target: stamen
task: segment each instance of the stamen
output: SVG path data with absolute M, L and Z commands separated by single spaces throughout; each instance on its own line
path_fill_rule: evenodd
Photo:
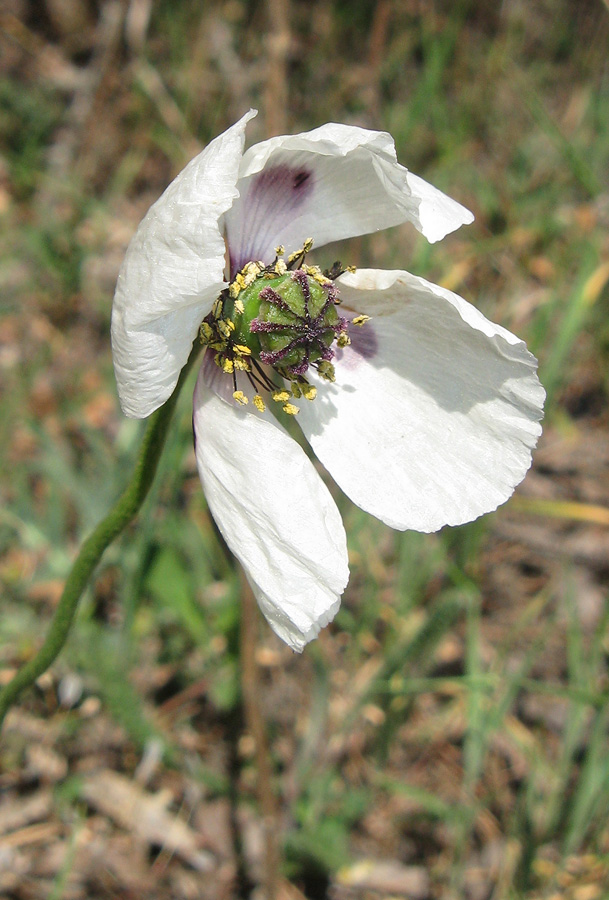
M 302 248 L 288 256 L 287 265 L 287 269 L 299 268 L 300 264 L 303 262 L 306 255 L 312 248 L 314 243 L 312 238 L 307 238 L 304 242 Z
M 319 373 L 321 377 L 331 382 L 335 382 L 335 371 L 334 367 L 328 360 L 323 360 L 318 363 L 317 368 Z
M 360 327 L 364 325 L 368 321 L 369 321 L 371 317 L 364 314 L 362 314 L 357 316 L 352 319 L 352 324 Z
M 217 323 L 217 327 L 221 334 L 226 338 L 230 338 L 232 331 L 234 331 L 235 327 L 234 323 L 229 319 L 219 319 Z
M 248 399 L 243 392 L 239 390 L 235 390 L 233 393 L 233 397 L 237 403 L 244 406 L 248 404 Z
M 213 330 L 211 326 L 207 321 L 203 321 L 200 326 L 199 336 L 202 343 L 208 343 L 213 337 Z
M 337 341 L 337 346 L 341 349 L 351 344 L 351 340 L 346 331 L 342 331 L 338 336 Z

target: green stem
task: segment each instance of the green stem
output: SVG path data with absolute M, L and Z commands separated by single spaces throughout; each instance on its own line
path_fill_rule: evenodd
M 0 728 L 9 709 L 23 690 L 31 685 L 49 668 L 65 645 L 80 598 L 105 550 L 133 519 L 145 500 L 154 478 L 163 449 L 170 421 L 181 389 L 200 349 L 198 342 L 194 346 L 187 363 L 183 369 L 173 394 L 149 419 L 132 480 L 113 508 L 84 542 L 67 578 L 62 595 L 54 615 L 46 638 L 39 652 L 20 669 L 0 694 Z

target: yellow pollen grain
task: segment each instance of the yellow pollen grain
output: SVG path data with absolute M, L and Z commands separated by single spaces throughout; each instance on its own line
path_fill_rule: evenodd
M 276 402 L 284 402 L 288 401 L 290 397 L 290 393 L 285 390 L 275 391 L 272 395 L 272 399 Z
M 249 360 L 240 358 L 241 357 L 235 357 L 233 360 L 234 369 L 238 371 L 244 371 L 248 372 L 251 371 L 251 365 Z
M 299 412 L 299 408 L 291 403 L 286 403 L 282 408 L 285 413 L 289 415 L 297 415 Z
M 243 405 L 248 405 L 248 399 L 242 391 L 237 390 L 233 392 L 233 397 L 238 404 Z
M 236 299 L 234 305 L 235 309 L 237 313 L 242 314 L 244 313 L 245 309 L 243 302 L 239 299 Z
M 241 291 L 242 289 L 236 281 L 235 281 L 230 284 L 229 289 L 229 293 L 232 299 L 236 299 Z
M 277 275 L 284 275 L 287 271 L 287 265 L 283 259 L 278 259 L 274 266 L 274 270 Z
M 364 325 L 368 321 L 369 321 L 371 317 L 367 315 L 363 314 L 355 317 L 352 321 L 353 324 L 360 327 Z
M 224 373 L 229 374 L 233 372 L 234 368 L 234 364 L 232 359 L 228 358 L 223 358 L 220 363 L 222 369 Z
M 258 411 L 262 413 L 265 411 L 266 407 L 262 398 L 258 393 L 253 398 L 253 404 Z

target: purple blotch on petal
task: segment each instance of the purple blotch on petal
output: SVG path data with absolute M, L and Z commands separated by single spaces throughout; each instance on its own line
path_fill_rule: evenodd
M 350 323 L 355 314 L 347 315 L 347 320 L 349 324 L 348 332 L 351 343 L 346 349 L 337 349 L 336 354 L 337 363 L 347 368 L 352 368 L 357 366 L 358 362 L 358 358 L 369 360 L 378 354 L 378 339 L 374 327 L 373 321 L 368 321 L 362 326 L 355 326 Z
M 378 350 L 378 343 L 373 324 L 369 322 L 361 326 L 352 326 L 349 330 L 349 334 L 351 341 L 351 345 L 354 351 L 365 359 L 370 359 L 374 357 Z
M 230 228 L 228 233 L 231 279 L 249 261 L 261 259 L 266 264 L 272 263 L 275 247 L 281 240 L 281 232 L 285 231 L 304 203 L 310 198 L 314 188 L 313 171 L 302 166 L 294 167 L 285 164 L 280 164 L 262 170 L 251 178 L 244 194 L 240 214 L 240 234 L 232 236 Z

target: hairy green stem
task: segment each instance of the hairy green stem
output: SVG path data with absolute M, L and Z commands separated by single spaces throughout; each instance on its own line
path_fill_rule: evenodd
M 176 387 L 170 398 L 150 417 L 132 479 L 130 483 L 108 515 L 103 519 L 83 544 L 67 578 L 62 595 L 54 615 L 46 638 L 38 653 L 20 669 L 0 694 L 0 727 L 9 709 L 23 690 L 31 685 L 49 668 L 65 645 L 80 598 L 105 550 L 133 519 L 143 503 L 152 484 L 164 446 L 168 428 L 181 388 L 200 350 L 200 345 L 196 342 L 187 363 L 183 369 Z

